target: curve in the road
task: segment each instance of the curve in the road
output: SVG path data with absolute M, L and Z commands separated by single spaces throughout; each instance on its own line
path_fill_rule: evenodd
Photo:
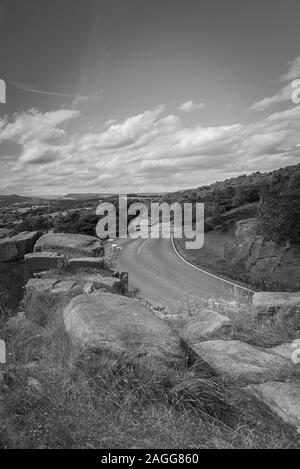
M 172 245 L 175 252 L 182 261 L 186 263 L 190 266 L 205 274 L 215 278 L 231 285 L 237 290 L 240 289 L 246 291 L 250 293 L 255 293 L 254 291 L 246 287 L 240 285 L 234 282 L 228 280 L 206 271 L 205 270 L 198 267 L 186 260 L 178 251 L 174 242 L 174 238 L 171 238 Z
M 160 303 L 168 305 L 182 303 L 193 297 L 210 298 L 222 298 L 231 299 L 237 295 L 237 292 L 243 296 L 251 294 L 251 292 L 231 282 L 210 274 L 190 264 L 185 260 L 174 250 L 171 239 L 139 239 L 129 239 L 120 242 L 122 249 L 119 255 L 118 267 L 122 270 L 128 271 L 130 285 L 139 289 L 141 295 L 148 299 L 153 303 Z

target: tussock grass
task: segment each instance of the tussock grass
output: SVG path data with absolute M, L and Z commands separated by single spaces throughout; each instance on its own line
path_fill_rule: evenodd
M 1 388 L 0 395 L 5 398 L 0 402 L 0 448 L 250 448 L 284 448 L 297 447 L 297 436 L 279 422 L 265 418 L 265 413 L 247 402 L 237 389 L 227 388 L 214 377 L 204 375 L 196 365 L 180 369 L 155 369 L 150 372 L 145 366 L 134 365 L 126 356 L 96 351 L 82 352 L 72 345 L 63 327 L 61 310 L 68 299 L 58 297 L 50 299 L 47 294 L 26 296 L 24 303 L 25 317 L 20 316 L 19 321 L 12 320 L 1 332 L 6 334 L 9 356 L 6 389 Z M 28 378 L 38 381 L 39 387 L 31 385 Z
M 161 311 L 156 311 L 157 315 L 169 323 L 170 326 L 179 333 L 185 325 L 192 319 L 196 319 L 199 312 L 203 309 L 211 309 L 231 319 L 232 323 L 231 330 L 231 339 L 241 340 L 255 346 L 266 347 L 271 347 L 285 343 L 290 342 L 299 337 L 300 329 L 300 318 L 299 314 L 292 314 L 288 316 L 286 311 L 282 310 L 273 316 L 263 315 L 258 318 L 251 303 L 251 298 L 243 295 L 232 295 L 232 297 L 212 299 L 202 299 L 198 297 L 192 297 L 183 305 L 178 305 L 174 310 L 170 312 L 167 307 Z

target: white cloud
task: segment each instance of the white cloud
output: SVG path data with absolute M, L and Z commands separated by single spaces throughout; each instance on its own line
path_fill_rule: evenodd
M 191 100 L 181 104 L 178 109 L 184 112 L 192 112 L 197 110 L 202 109 L 206 107 L 206 105 L 205 103 L 201 103 L 197 104 Z
M 47 113 L 28 112 L 16 115 L 11 123 L 6 120 L 0 120 L 0 140 L 17 142 L 21 148 L 17 163 L 12 159 L 5 162 L 10 169 L 5 175 L 5 184 L 9 184 L 13 179 L 15 191 L 23 192 L 28 189 L 36 193 L 55 190 L 59 193 L 74 191 L 99 191 L 104 190 L 125 192 L 158 190 L 163 191 L 205 184 L 241 173 L 246 173 L 258 170 L 266 170 L 298 162 L 300 154 L 300 105 L 284 111 L 275 112 L 253 123 L 222 126 L 200 126 L 186 127 L 177 116 L 164 114 L 164 107 L 160 106 L 154 109 L 129 117 L 122 122 L 114 121 L 105 125 L 104 130 L 97 132 L 85 132 L 82 127 L 82 134 L 69 134 L 61 127 L 79 114 L 64 110 Z
M 66 130 L 60 127 L 79 115 L 78 111 L 64 109 L 42 113 L 34 109 L 19 114 L 15 114 L 13 122 L 8 122 L 8 119 L 0 121 L 0 142 L 12 142 L 21 145 L 21 154 L 19 158 L 19 163 L 47 163 L 56 159 L 60 153 L 60 142 L 67 135 Z
M 300 78 L 300 55 L 288 63 L 289 69 L 287 72 L 280 77 L 280 80 L 284 82 L 291 81 L 297 78 Z
M 10 123 L 5 121 L 0 128 L 0 143 L 3 141 L 13 141 L 22 144 L 35 139 L 42 140 L 50 140 L 57 139 L 65 135 L 65 131 L 59 127 L 70 120 L 78 116 L 78 111 L 64 109 L 42 113 L 34 109 L 29 110 L 29 111 L 14 115 L 14 121 Z
M 293 90 L 292 85 L 292 81 L 297 78 L 300 78 L 300 56 L 288 63 L 289 69 L 285 74 L 281 75 L 279 81 L 286 83 L 282 88 L 273 95 L 269 97 L 266 97 L 256 102 L 252 105 L 250 109 L 257 111 L 263 111 L 273 105 L 285 102 L 292 102 L 292 92 Z
M 292 102 L 291 101 L 291 97 L 293 89 L 292 88 L 291 84 L 289 83 L 278 91 L 277 93 L 270 97 L 266 97 L 254 103 L 251 107 L 252 110 L 257 111 L 263 111 L 265 110 L 272 105 L 288 101 Z

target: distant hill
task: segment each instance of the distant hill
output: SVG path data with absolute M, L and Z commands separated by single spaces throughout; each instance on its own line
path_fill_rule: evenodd
M 0 207 L 11 206 L 9 205 L 18 204 L 24 204 L 37 205 L 43 203 L 47 203 L 47 199 L 35 197 L 32 197 L 20 196 L 16 194 L 12 194 L 10 195 L 0 195 Z
M 300 177 L 300 162 L 299 164 L 264 173 L 256 172 L 250 175 L 244 175 L 213 183 L 213 184 L 192 189 L 183 190 L 166 194 L 161 199 L 170 203 L 175 201 L 182 202 L 201 202 L 205 203 L 206 216 L 220 214 L 242 206 L 248 204 L 258 203 L 260 201 L 262 192 L 267 187 L 274 187 L 279 184 L 289 184 L 291 180 Z
M 83 199 L 94 199 L 104 197 L 109 197 L 116 194 L 102 193 L 72 193 L 62 196 L 62 199 L 72 199 L 76 200 Z
M 75 200 L 103 198 L 116 197 L 118 197 L 119 193 L 70 193 L 60 198 L 65 199 L 70 199 Z M 156 197 L 158 196 L 162 196 L 166 193 L 131 193 L 126 195 L 129 197 L 148 197 L 152 196 Z

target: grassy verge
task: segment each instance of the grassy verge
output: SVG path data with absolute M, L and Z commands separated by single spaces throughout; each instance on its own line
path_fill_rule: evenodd
M 297 437 L 290 429 L 268 415 L 265 410 L 244 399 L 238 389 L 228 388 L 211 376 L 207 376 L 195 365 L 186 369 L 149 373 L 144 369 L 133 365 L 123 356 L 115 356 L 104 353 L 81 354 L 70 342 L 62 324 L 61 310 L 70 298 L 60 297 L 53 298 L 46 294 L 36 294 L 26 297 L 23 306 L 26 313 L 1 324 L 0 337 L 6 337 L 8 349 L 8 367 L 3 379 L 0 395 L 0 448 L 7 448 L 260 448 L 284 448 L 297 447 Z
M 166 307 L 160 311 L 156 311 L 156 314 L 170 325 L 176 332 L 180 333 L 184 326 L 192 319 L 196 319 L 199 312 L 203 309 L 211 309 L 227 317 L 232 320 L 231 331 L 231 338 L 235 340 L 241 340 L 255 346 L 268 348 L 285 343 L 291 342 L 295 339 L 299 338 L 300 328 L 300 317 L 296 311 L 289 314 L 283 309 L 273 317 L 263 316 L 258 319 L 255 310 L 251 302 L 251 297 L 240 295 L 236 295 L 231 298 L 203 299 L 196 297 L 192 297 L 186 302 L 184 306 L 179 305 L 170 312 Z
M 197 250 L 189 250 L 185 249 L 185 239 L 174 239 L 175 246 L 180 255 L 192 264 L 201 268 L 209 272 L 222 277 L 228 280 L 233 280 L 242 286 L 255 289 L 261 289 L 261 285 L 258 284 L 254 285 L 245 269 L 243 265 L 228 265 L 225 260 L 227 251 L 233 244 L 234 235 L 232 230 L 225 232 L 214 231 L 205 233 L 205 241 L 203 247 Z

